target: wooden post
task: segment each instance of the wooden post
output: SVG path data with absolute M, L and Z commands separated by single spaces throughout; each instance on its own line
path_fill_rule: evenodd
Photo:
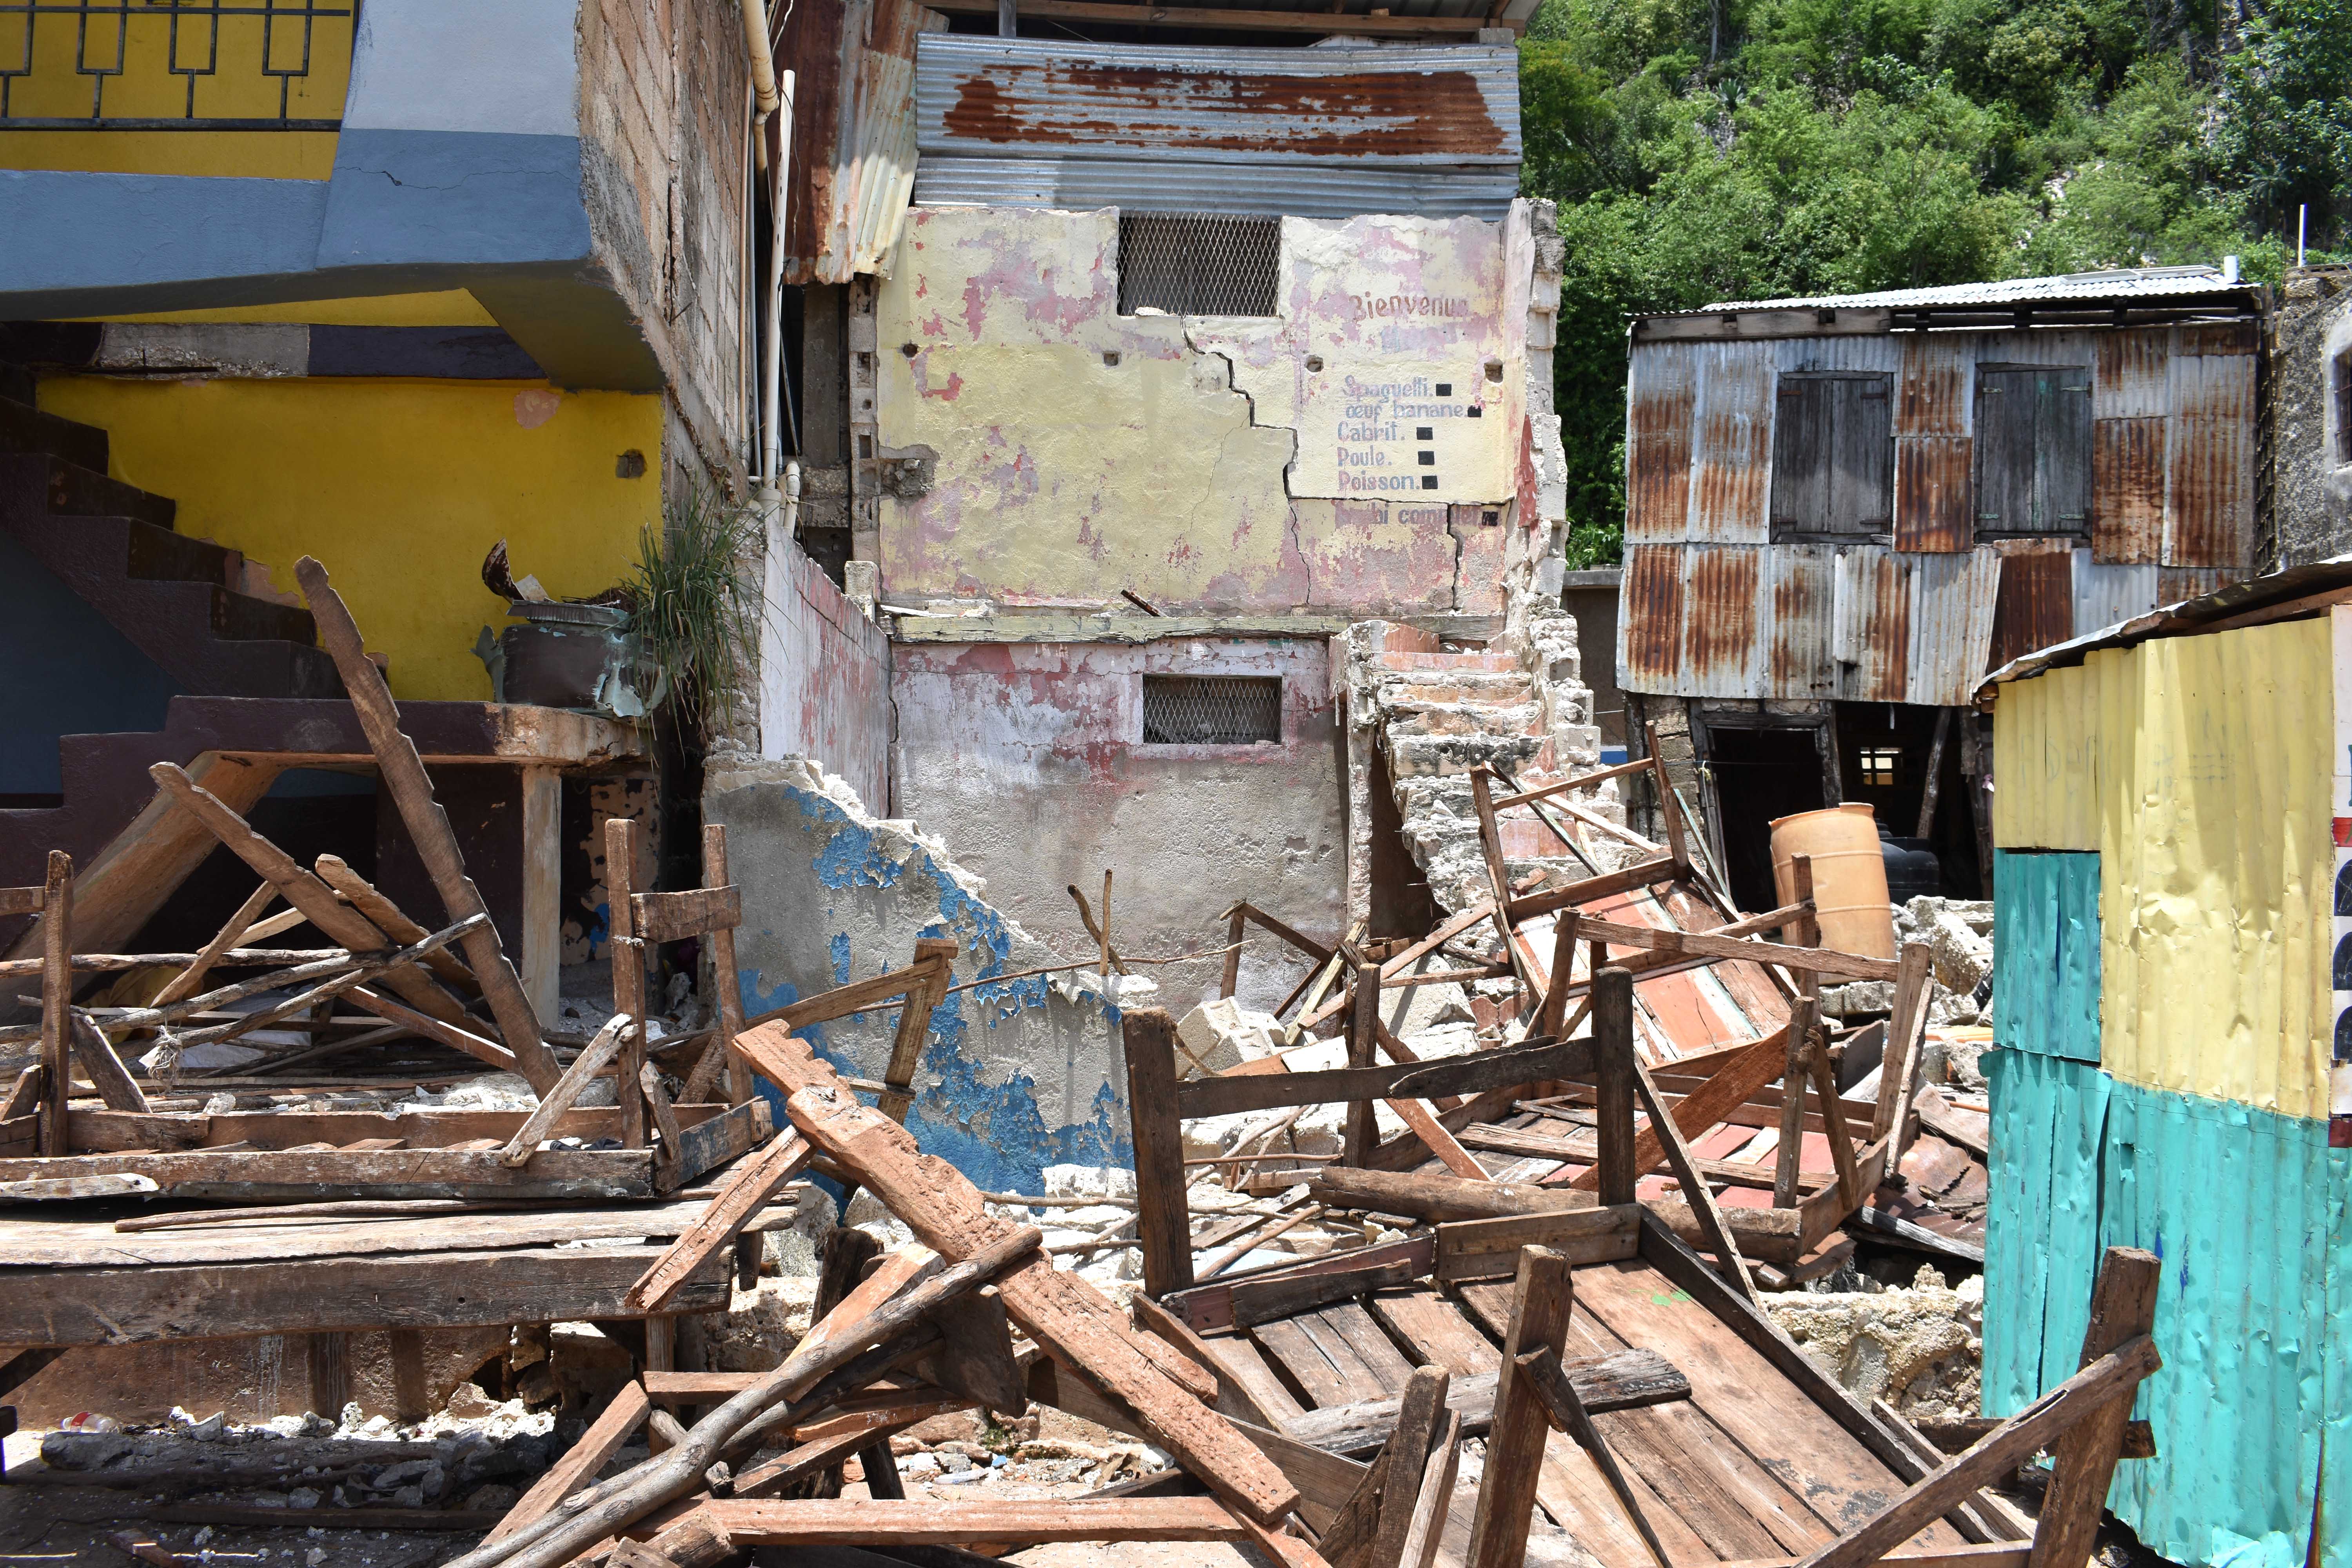
M 1659 815 L 1665 830 L 1665 839 L 1678 879 L 1690 876 L 1691 865 L 1685 829 L 1676 804 L 1675 792 L 1661 753 L 1657 729 L 1654 722 L 1646 722 L 1644 728 Z
M 520 768 L 520 832 L 524 859 L 520 919 L 520 986 L 532 1009 L 541 1019 L 559 1016 L 562 909 L 561 898 L 561 873 L 562 863 L 562 779 L 554 765 L 539 764 Z
M 323 1331 L 306 1334 L 310 1406 L 314 1413 L 331 1420 L 340 1421 L 350 1396 L 349 1357 L 349 1335 L 341 1331 Z
M 487 906 L 467 872 L 461 852 L 414 743 L 400 728 L 395 705 L 381 670 L 366 658 L 357 625 L 320 563 L 305 555 L 294 568 L 313 617 L 319 642 L 332 657 L 377 763 L 381 788 L 391 796 L 452 923 L 487 912 Z M 519 1069 L 538 1089 L 553 1084 L 561 1070 L 541 1035 L 540 1021 L 492 922 L 486 921 L 461 941 L 465 955 Z
M 1817 973 L 1804 970 L 1798 974 L 1799 997 L 1792 1007 L 1782 1083 L 1783 1100 L 1775 1168 L 1774 1206 L 1795 1207 L 1799 1200 L 1803 1109 L 1808 1083 L 1812 1029 L 1818 1022 L 1820 981 Z M 1810 856 L 1795 855 L 1791 862 L 1791 903 L 1811 906 L 1815 896 Z M 1810 913 L 1784 933 L 1795 946 L 1818 945 L 1820 925 Z
M 1939 710 L 1927 764 L 1921 807 L 1914 837 L 1923 839 L 1929 838 L 1935 817 L 1939 792 L 1941 768 L 1953 718 L 1953 710 L 1948 707 Z
M 644 1319 L 646 1347 L 641 1369 L 646 1372 L 676 1370 L 676 1336 L 677 1318 L 673 1315 L 656 1315 Z
M 70 1090 L 71 1059 L 69 1008 L 72 1001 L 71 940 L 72 860 L 65 851 L 53 849 L 48 853 L 42 909 L 43 957 L 40 1036 L 43 1089 L 39 1145 L 44 1155 L 59 1158 L 69 1153 L 68 1109 Z
M 945 996 L 949 982 L 949 967 L 961 946 L 953 938 L 919 938 L 915 943 L 914 964 L 933 963 L 937 977 L 907 992 L 901 1009 L 899 1025 L 884 1076 L 886 1089 L 877 1099 L 877 1109 L 901 1125 L 912 1106 L 911 1087 L 929 1033 L 930 1016 L 935 1004 Z
M 630 1017 L 614 1068 L 622 1143 L 634 1149 L 647 1147 L 646 1110 L 639 1086 L 639 1073 L 645 1062 L 646 958 L 643 943 L 634 934 L 632 907 L 638 823 L 615 816 L 605 823 L 605 877 L 610 926 L 612 982 L 614 1010 Z
M 1547 1406 L 1517 1368 L 1517 1358 L 1527 1352 L 1549 1349 L 1557 1354 L 1563 1345 L 1573 1301 L 1568 1259 L 1554 1249 L 1530 1246 L 1520 1250 L 1515 1297 L 1496 1389 L 1485 1468 L 1472 1531 L 1468 1568 L 1522 1568 L 1550 1421 Z
M 1716 1254 L 1717 1270 L 1727 1272 L 1731 1281 L 1752 1304 L 1758 1301 L 1755 1285 L 1718 1205 L 1676 1120 L 1669 1113 L 1646 1068 L 1636 1059 L 1633 1065 L 1635 1085 L 1651 1128 L 1693 1214 L 1694 1221 L 1703 1243 Z M 1636 1183 L 1643 1173 L 1637 1158 L 1634 1168 Z
M 1927 943 L 1910 942 L 1902 947 L 1882 1063 L 1878 1099 L 1871 1128 L 1871 1141 L 1874 1142 L 1891 1133 L 1908 1100 L 1908 1092 L 1932 995 L 1932 951 Z M 1899 1149 L 1891 1151 L 1888 1170 L 1893 1170 Z
M 2095 1547 L 2096 1531 L 2131 1412 L 2132 1400 L 2124 1397 L 2105 1404 L 2058 1439 L 2053 1447 L 2054 1474 L 2040 1512 L 2028 1568 L 2081 1568 Z M 2106 1250 L 2095 1286 L 2079 1366 L 2084 1369 L 2130 1340 L 2152 1331 L 2161 1275 L 2161 1263 L 2152 1252 L 2113 1247 Z
M 730 1103 L 744 1104 L 753 1096 L 752 1074 L 734 1051 L 733 1042 L 745 1027 L 732 926 L 709 932 L 718 1028 L 725 1048 L 725 1069 Z M 727 826 L 722 824 L 706 824 L 703 835 L 703 886 L 716 888 L 730 885 Z
M 1354 1005 L 1349 1041 L 1349 1066 L 1368 1068 L 1375 1065 L 1379 1033 L 1380 965 L 1365 960 L 1354 965 Z M 1379 1141 L 1375 1108 L 1370 1100 L 1359 1099 L 1349 1102 L 1345 1119 L 1342 1159 L 1346 1164 L 1362 1167 Z
M 1598 1195 L 1602 1205 L 1633 1203 L 1637 1180 L 1634 1160 L 1634 1110 L 1636 1085 L 1632 976 L 1622 968 L 1602 969 L 1594 980 L 1592 995 L 1593 1052 L 1598 1114 Z
M 1194 1284 L 1181 1121 L 1178 1116 L 1174 1019 L 1162 1008 L 1141 1008 L 1122 1014 L 1131 1134 L 1136 1157 L 1137 1193 L 1145 1293 L 1156 1298 Z
M 1535 1034 L 1537 1037 L 1558 1037 L 1565 1026 L 1568 995 L 1572 984 L 1579 914 L 1572 909 L 1558 912 L 1555 942 L 1545 1001 Z
M 1483 767 L 1474 768 L 1469 774 L 1475 813 L 1479 825 L 1481 847 L 1488 873 L 1494 919 L 1507 962 L 1525 983 L 1527 968 L 1519 956 L 1511 922 L 1510 894 L 1507 862 L 1500 841 L 1499 826 L 1493 804 L 1489 773 Z
M 1220 994 L 1223 998 L 1232 998 L 1236 994 L 1242 953 L 1241 950 L 1246 917 L 1244 907 L 1237 903 L 1228 916 L 1227 944 L 1228 950 L 1224 957 Z
M 1404 1547 L 1420 1499 L 1420 1483 L 1433 1447 L 1445 1425 L 1450 1376 L 1441 1366 L 1424 1365 L 1414 1369 L 1401 1396 L 1398 1420 L 1385 1449 L 1391 1481 L 1382 1489 L 1367 1568 L 1404 1568 Z

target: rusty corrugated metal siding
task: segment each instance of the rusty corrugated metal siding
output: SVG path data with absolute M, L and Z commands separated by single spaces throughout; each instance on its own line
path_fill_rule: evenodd
M 1893 542 L 1899 551 L 1929 553 L 1966 552 L 1972 547 L 1974 530 L 1971 488 L 1973 440 L 1968 436 L 1896 437 Z
M 2162 543 L 2167 481 L 2166 445 L 2168 421 L 2159 416 L 2101 417 L 2095 421 L 2091 531 L 2093 552 L 2100 561 L 2121 563 L 2157 563 Z
M 1517 51 L 1504 47 L 1464 46 L 1290 49 L 1123 45 L 941 34 L 925 37 L 916 54 L 914 108 L 920 154 L 914 199 L 925 205 L 1046 205 L 1340 217 L 1369 212 L 1502 218 L 1517 191 L 1520 147 Z
M 1725 341 L 1634 341 L 1628 393 L 1628 567 L 1620 610 L 1626 689 L 1660 694 L 1786 700 L 1844 699 L 1963 706 L 1984 673 L 2011 656 L 2090 631 L 2253 570 L 2253 325 L 2225 323 L 2122 329 L 1871 332 Z M 1893 378 L 1894 503 L 1892 533 L 1837 543 L 1770 542 L 1773 431 L 1783 374 L 1882 373 Z M 1979 370 L 1995 366 L 2082 370 L 2091 378 L 2093 506 L 2087 535 L 1978 542 L 1975 422 Z
M 911 195 L 916 160 L 912 85 L 917 37 L 947 28 L 946 17 L 909 0 L 798 0 L 787 12 L 776 49 L 778 66 L 795 72 L 792 145 L 788 154 L 785 281 L 794 284 L 839 283 L 879 270 L 898 238 Z
M 1683 550 L 1669 546 L 1637 546 L 1627 549 L 1622 590 L 1627 612 L 1620 616 L 1620 668 L 1640 678 L 1663 679 L 1678 673 L 1682 663 L 1680 643 L 1683 620 Z
M 1679 542 L 1687 537 L 1696 378 L 1694 353 L 1684 345 L 1669 345 L 1670 352 L 1634 355 L 1628 387 L 1628 489 L 1625 536 L 1630 542 Z
M 1756 688 L 1760 673 L 1759 615 L 1767 608 L 1759 591 L 1761 549 L 1734 547 L 1686 552 L 1688 574 L 1683 589 L 1684 668 L 1700 695 L 1739 696 Z

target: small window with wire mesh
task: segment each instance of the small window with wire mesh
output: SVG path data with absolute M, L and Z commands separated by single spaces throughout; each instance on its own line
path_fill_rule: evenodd
M 1118 310 L 1130 315 L 1146 307 L 1182 315 L 1276 316 L 1276 301 L 1280 250 L 1280 220 L 1213 215 L 1145 213 L 1122 213 L 1119 226 Z
M 1143 679 L 1143 743 L 1147 745 L 1234 745 L 1281 742 L 1281 682 L 1279 678 L 1162 676 L 1146 675 Z

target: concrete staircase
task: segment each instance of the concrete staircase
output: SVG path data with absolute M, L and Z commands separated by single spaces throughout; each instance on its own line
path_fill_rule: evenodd
M 1468 774 L 1478 765 L 1493 767 L 1528 789 L 1599 767 L 1599 731 L 1592 722 L 1593 695 L 1581 680 L 1573 619 L 1558 610 L 1531 621 L 1528 634 L 1505 639 L 1518 647 L 1447 652 L 1429 635 L 1389 623 L 1367 623 L 1350 630 L 1350 721 L 1370 733 L 1384 757 L 1406 844 L 1442 910 L 1456 912 L 1486 897 L 1489 887 Z M 1555 881 L 1570 882 L 1592 873 L 1524 809 L 1503 816 L 1499 825 L 1507 863 L 1515 880 L 1540 868 Z M 1617 842 L 1590 829 L 1579 837 L 1586 854 L 1601 869 L 1612 868 L 1624 858 Z M 1623 821 L 1613 784 L 1578 803 L 1613 821 Z
M 331 658 L 317 646 L 309 612 L 239 591 L 246 572 L 241 552 L 175 532 L 173 500 L 107 477 L 108 438 L 104 430 L 44 414 L 22 400 L 28 389 L 15 382 L 0 384 L 0 528 L 76 593 L 190 696 L 333 697 L 343 691 Z

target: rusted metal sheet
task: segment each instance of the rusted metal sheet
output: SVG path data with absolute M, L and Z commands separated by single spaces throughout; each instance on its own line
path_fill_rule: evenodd
M 2074 636 L 2079 637 L 2112 626 L 2153 609 L 2159 602 L 2159 569 L 2153 562 L 2125 564 L 2098 562 L 2095 551 L 2076 550 L 2073 564 Z
M 1765 571 L 1770 610 L 1769 649 L 1763 689 L 1755 695 L 1798 700 L 1828 699 L 1836 694 L 1836 681 L 1830 647 L 1832 613 L 1835 599 L 1834 565 L 1838 553 L 1832 547 L 1811 545 L 1774 546 L 1767 552 Z
M 1946 553 L 1967 552 L 1972 545 L 1974 530 L 1971 483 L 1973 439 L 1964 436 L 1920 436 L 1896 437 L 1893 542 L 1897 551 Z
M 1692 349 L 1679 346 L 1635 352 L 1629 368 L 1626 540 L 1648 543 L 1684 540 L 1687 535 L 1697 357 Z
M 2179 357 L 2173 362 L 2174 422 L 2168 454 L 2168 500 L 2161 563 L 2179 566 L 2251 567 L 2253 543 L 2254 359 L 2244 354 Z
M 1906 700 L 1912 562 L 1891 551 L 1873 547 L 1847 549 L 1839 553 L 1834 569 L 1831 644 L 1838 696 L 1843 700 L 1896 702 Z
M 1696 547 L 1685 552 L 1683 679 L 1691 693 L 1703 696 L 1745 697 L 1756 689 L 1760 673 L 1759 616 L 1766 607 L 1758 590 L 1762 546 Z
M 1941 335 L 1914 334 L 1903 342 L 1899 397 L 1894 423 L 1895 436 L 1961 436 L 1967 432 L 1975 353 L 1971 340 Z
M 917 37 L 945 30 L 946 17 L 908 0 L 802 0 L 787 9 L 776 51 L 778 66 L 796 72 L 787 170 L 786 281 L 797 284 L 846 282 L 852 276 L 877 271 L 898 238 L 911 195 L 917 157 L 912 93 Z M 776 132 L 771 130 L 771 158 L 777 153 Z
M 2098 420 L 2162 415 L 2170 405 L 2169 367 L 2178 333 L 2175 329 L 2160 327 L 2099 334 L 2094 343 L 2094 415 Z
M 1771 344 L 1703 344 L 1697 358 L 1688 538 L 1719 543 L 1763 544 L 1770 539 L 1767 506 L 1771 469 L 1776 369 Z
M 1996 668 L 2024 654 L 2064 641 L 2074 635 L 2073 547 L 2063 541 L 2006 541 L 1999 547 L 2001 558 L 1989 666 Z
M 2179 329 L 2176 352 L 2182 354 L 2202 356 L 2251 355 L 2259 353 L 2261 335 L 2259 323 L 2248 320 L 2236 321 L 2189 326 Z
M 2160 416 L 2098 418 L 2094 430 L 2091 554 L 2095 561 L 2116 563 L 2156 563 L 2164 533 L 2168 420 Z
M 2158 569 L 2156 604 L 2159 605 L 2174 605 L 2211 594 L 2253 574 L 2252 568 L 2213 568 L 2165 566 Z
M 1909 703 L 1936 706 L 1961 706 L 1972 700 L 1975 687 L 1987 670 L 2001 560 L 1998 550 L 1987 545 L 1960 553 L 1920 556 L 1912 562 L 1908 662 L 1906 675 Z
M 1670 546 L 1635 546 L 1627 548 L 1622 591 L 1619 663 L 1622 681 L 1638 690 L 1675 690 L 1680 669 L 1683 616 L 1683 549 Z
M 1517 52 L 1505 47 L 1459 46 L 1293 49 L 1120 45 L 940 34 L 925 37 L 917 55 L 914 108 L 921 158 L 915 199 L 928 205 L 1029 205 L 1349 216 L 1332 209 L 1501 217 L 1516 190 L 1520 148 Z M 1386 201 L 1378 182 L 1334 186 L 1333 174 L 1389 172 Z

